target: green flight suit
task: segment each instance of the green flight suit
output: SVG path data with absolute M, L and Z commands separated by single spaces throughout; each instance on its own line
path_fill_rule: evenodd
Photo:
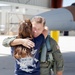
M 60 51 L 60 49 L 56 41 L 50 37 L 50 38 L 49 42 L 50 40 L 51 51 L 52 53 L 55 66 L 55 69 L 53 69 L 57 72 L 58 71 L 63 71 L 64 63 L 63 59 L 62 54 Z M 8 47 L 10 47 L 10 42 L 11 42 L 16 39 L 16 35 L 15 37 L 8 37 L 3 40 L 3 46 Z M 40 75 L 50 75 L 50 66 L 46 67 L 40 67 L 41 73 Z M 49 36 L 49 35 L 48 34 L 48 36 Z
M 50 41 L 50 47 L 51 47 L 51 51 L 50 52 L 52 54 L 53 57 L 53 64 L 52 63 L 48 65 L 48 67 L 41 67 L 40 71 L 41 70 L 41 75 L 51 75 L 51 70 L 50 69 L 52 69 L 54 72 L 55 75 L 57 71 L 63 71 L 64 68 L 64 60 L 63 59 L 62 53 L 60 52 L 60 49 L 56 41 L 50 37 L 50 35 L 48 35 L 49 36 L 49 39 L 48 40 L 46 39 L 48 43 L 49 44 L 49 42 L 48 41 Z M 45 65 L 47 62 L 44 65 L 45 66 Z M 53 67 L 51 67 L 53 65 Z M 45 46 L 42 46 L 45 47 Z M 49 46 L 49 45 L 48 46 Z M 42 51 L 43 51 L 43 50 Z M 44 55 L 44 54 L 43 54 Z M 43 57 L 43 56 L 42 57 Z M 52 59 L 52 58 L 51 58 Z M 48 60 L 47 61 L 48 61 Z

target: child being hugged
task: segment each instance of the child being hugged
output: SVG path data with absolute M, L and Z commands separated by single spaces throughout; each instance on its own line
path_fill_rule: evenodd
M 40 75 L 40 69 L 39 54 L 39 50 L 42 45 L 44 41 L 44 39 L 45 39 L 43 34 L 40 34 L 38 37 L 34 38 L 33 39 L 32 25 L 31 21 L 29 19 L 24 21 L 20 24 L 18 35 L 16 38 L 19 39 L 20 38 L 25 39 L 25 38 L 29 39 L 35 43 L 35 47 L 33 48 L 28 48 L 20 44 L 21 45 L 18 45 L 11 47 L 13 54 L 14 57 L 16 62 L 16 69 L 15 74 L 18 75 Z

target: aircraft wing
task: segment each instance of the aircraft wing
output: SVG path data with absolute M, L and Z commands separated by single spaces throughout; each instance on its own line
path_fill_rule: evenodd
M 74 16 L 75 14 L 71 12 L 72 11 L 66 8 L 57 8 L 59 9 L 55 9 L 42 13 L 37 15 L 44 17 L 46 20 L 46 24 L 50 30 L 59 30 L 64 31 L 75 30 L 75 25 Z M 75 9 L 75 7 L 73 7 L 71 6 L 69 7 L 68 8 L 72 9 L 70 7 L 71 7 Z M 74 13 L 75 10 L 72 10 Z

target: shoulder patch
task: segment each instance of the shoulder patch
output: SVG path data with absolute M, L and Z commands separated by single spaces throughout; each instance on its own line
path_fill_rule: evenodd
M 57 45 L 56 46 L 56 47 L 59 51 L 60 47 Z

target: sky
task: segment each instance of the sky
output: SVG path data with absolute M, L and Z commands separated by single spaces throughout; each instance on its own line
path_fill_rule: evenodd
M 73 3 L 75 3 L 75 0 L 63 0 L 63 8 L 65 6 L 69 6 Z

